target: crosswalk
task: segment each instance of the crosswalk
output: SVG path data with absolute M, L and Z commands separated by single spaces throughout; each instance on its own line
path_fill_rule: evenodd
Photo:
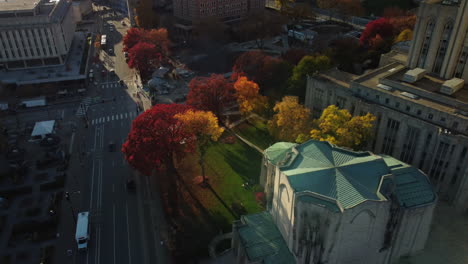
M 137 116 L 137 112 L 135 111 L 130 111 L 128 112 L 115 114 L 97 118 L 91 120 L 91 125 L 96 125 L 106 123 L 108 122 L 121 120 L 128 119 L 132 120 L 133 119 Z
M 107 89 L 116 88 L 120 86 L 121 85 L 117 82 L 110 82 L 108 83 L 101 83 L 100 85 L 101 89 Z
M 76 112 L 76 116 L 81 117 L 81 116 L 85 116 L 88 109 L 91 104 L 98 102 L 101 100 L 100 97 L 85 97 L 81 102 Z

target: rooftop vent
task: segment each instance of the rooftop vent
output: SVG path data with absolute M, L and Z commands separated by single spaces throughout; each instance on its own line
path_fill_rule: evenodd
M 411 93 L 405 92 L 401 92 L 400 95 L 401 95 L 408 98 L 413 99 L 419 99 L 419 96 L 415 95 Z
M 377 86 L 377 87 L 387 91 L 392 91 L 393 89 L 393 88 L 387 85 L 383 84 L 380 84 L 380 82 Z
M 426 70 L 419 68 L 414 68 L 416 69 L 409 70 L 405 73 L 403 77 L 403 81 L 410 83 L 413 83 L 419 80 L 426 74 Z
M 454 78 L 449 80 L 448 80 L 443 83 L 440 89 L 440 92 L 444 94 L 451 95 L 453 94 L 462 88 L 463 88 L 464 84 L 464 80 L 462 79 Z

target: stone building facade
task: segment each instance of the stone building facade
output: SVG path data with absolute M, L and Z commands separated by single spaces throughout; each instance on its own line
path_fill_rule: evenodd
M 267 211 L 259 214 L 244 216 L 233 225 L 233 250 L 237 263 L 299 263 L 360 264 L 365 263 L 382 264 L 393 263 L 403 255 L 412 255 L 423 249 L 428 236 L 433 214 L 437 199 L 428 179 L 421 171 L 394 158 L 384 155 L 375 155 L 369 152 L 355 152 L 339 148 L 326 142 L 311 140 L 300 145 L 282 142 L 277 143 L 265 150 L 261 175 L 261 183 L 265 188 L 267 204 Z
M 183 20 L 192 22 L 198 20 L 209 17 L 216 17 L 226 22 L 229 22 L 239 20 L 246 16 L 249 12 L 253 12 L 264 9 L 265 5 L 265 0 L 173 0 L 174 10 L 174 15 Z
M 23 0 L 19 1 L 5 2 L 0 5 L 0 64 L 7 69 L 13 69 L 46 66 L 46 65 L 63 64 L 70 48 L 73 38 L 76 26 L 76 22 L 73 13 L 72 2 L 67 0 L 51 1 L 42 0 L 38 1 L 32 0 Z
M 409 54 L 405 55 L 394 51 L 384 56 L 386 63 L 382 63 L 380 68 L 359 76 L 348 74 L 335 69 L 308 77 L 305 103 L 317 117 L 325 107 L 332 104 L 348 109 L 353 115 L 360 115 L 369 112 L 377 116 L 374 139 L 367 148 L 377 153 L 390 155 L 416 167 L 427 173 L 441 199 L 451 202 L 461 211 L 467 211 L 468 205 L 468 87 L 465 83 L 468 72 L 465 66 L 468 49 L 467 34 L 468 24 L 467 9 L 468 1 L 425 1 L 419 10 L 415 33 L 415 38 L 412 42 Z M 437 14 L 437 20 L 432 19 Z

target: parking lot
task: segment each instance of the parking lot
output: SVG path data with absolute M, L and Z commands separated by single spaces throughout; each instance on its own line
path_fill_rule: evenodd
M 0 263 L 48 263 L 53 255 L 55 242 L 58 236 L 57 229 L 59 221 L 59 211 L 64 195 L 64 187 L 67 174 L 69 155 L 68 150 L 70 137 L 76 125 L 69 119 L 73 114 L 74 104 L 60 107 L 41 108 L 4 116 L 3 121 L 2 134 L 7 144 L 0 158 Z M 31 138 L 36 121 L 45 121 L 53 120 L 55 132 L 48 136 Z

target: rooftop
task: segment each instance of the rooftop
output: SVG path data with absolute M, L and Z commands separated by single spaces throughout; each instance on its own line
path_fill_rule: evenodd
M 434 202 L 435 195 L 427 178 L 422 172 L 404 163 L 389 157 L 383 157 L 367 152 L 356 152 L 340 148 L 326 142 L 311 140 L 299 145 L 281 142 L 273 145 L 265 151 L 266 157 L 286 175 L 290 185 L 296 193 L 311 194 L 309 198 L 301 197 L 301 198 L 329 209 L 336 212 L 351 208 L 368 200 L 377 201 L 387 201 L 386 191 L 381 188 L 383 180 L 388 179 L 397 187 L 395 192 L 402 207 L 409 207 Z
M 74 36 L 65 65 L 58 65 L 35 68 L 15 70 L 5 71 L 7 70 L 0 70 L 0 79 L 7 83 L 15 83 L 18 85 L 33 84 L 71 80 L 86 79 L 86 74 L 80 72 L 80 69 L 83 57 L 83 53 L 85 49 L 86 37 L 85 32 L 75 32 Z
M 294 263 L 295 261 L 293 256 L 290 252 L 281 234 L 277 228 L 268 212 L 261 212 L 261 213 L 242 216 L 241 219 L 243 225 L 238 228 L 240 240 L 246 251 L 246 254 L 250 261 L 267 264 L 281 264 Z
M 461 112 L 468 112 L 468 83 L 465 83 L 463 88 L 451 95 L 447 95 L 439 92 L 442 85 L 446 80 L 441 79 L 433 75 L 427 74 L 419 80 L 413 83 L 403 82 L 403 75 L 410 69 L 400 63 L 395 62 L 366 74 L 354 80 L 354 82 L 369 88 L 377 90 L 380 92 L 387 93 L 404 100 L 408 100 L 414 103 L 444 112 L 452 114 L 456 114 Z M 416 98 L 409 98 L 400 93 L 407 92 L 418 96 Z M 393 89 L 385 90 L 379 87 L 378 84 L 385 84 Z
M 33 9 L 39 4 L 40 0 L 0 0 L 0 12 L 5 11 L 24 10 L 31 10 Z

